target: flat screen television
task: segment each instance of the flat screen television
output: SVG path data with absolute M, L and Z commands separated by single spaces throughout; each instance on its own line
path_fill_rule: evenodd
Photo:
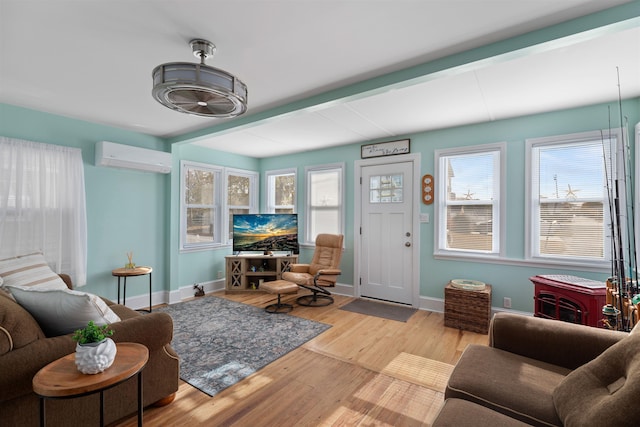
M 279 214 L 233 214 L 233 252 L 252 252 L 259 251 L 266 255 L 270 253 L 279 251 L 299 254 L 298 233 L 298 221 L 297 214 Z

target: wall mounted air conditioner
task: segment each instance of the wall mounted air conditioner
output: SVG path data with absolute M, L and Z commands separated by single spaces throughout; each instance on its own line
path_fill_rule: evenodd
M 95 153 L 95 165 L 98 166 L 129 169 L 151 172 L 162 173 L 171 173 L 171 155 L 170 153 L 132 146 L 105 141 L 96 142 Z

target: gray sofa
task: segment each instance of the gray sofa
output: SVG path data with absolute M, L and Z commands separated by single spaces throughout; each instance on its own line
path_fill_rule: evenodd
M 471 345 L 467 347 L 453 370 L 445 392 L 445 402 L 433 425 L 438 426 L 570 426 L 591 427 L 614 426 L 619 427 L 640 425 L 640 418 L 635 411 L 640 392 L 640 334 L 635 327 L 631 334 L 551 320 L 498 312 L 491 321 L 489 346 Z

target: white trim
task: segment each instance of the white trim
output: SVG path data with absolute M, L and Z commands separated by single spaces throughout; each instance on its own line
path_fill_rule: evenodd
M 345 234 L 345 172 L 346 166 L 344 162 L 332 163 L 319 165 L 305 166 L 305 184 L 306 188 L 305 201 L 305 221 L 304 240 L 303 244 L 308 245 L 315 246 L 315 239 L 310 238 L 311 226 L 311 212 L 310 205 L 311 183 L 309 177 L 309 172 L 317 172 L 333 170 L 340 170 L 339 195 L 339 202 L 338 206 L 339 212 L 339 221 L 340 223 L 338 229 L 340 234 Z
M 418 309 L 432 312 L 441 313 L 445 313 L 444 306 L 445 301 L 441 298 L 425 297 L 420 297 L 420 303 Z M 507 312 L 520 315 L 532 317 L 535 314 L 532 312 L 528 312 L 497 307 L 491 306 L 491 317 L 499 312 Z
M 597 263 L 592 262 L 588 263 L 566 262 L 554 262 L 553 260 L 539 259 L 530 259 L 532 260 L 498 257 L 494 257 L 486 255 L 464 254 L 434 254 L 434 259 L 441 260 L 445 260 L 469 262 L 477 262 L 487 264 L 505 265 L 527 267 L 533 267 L 541 269 L 556 269 L 563 270 L 572 269 L 582 271 L 598 273 L 610 273 L 611 265 L 605 262 Z
M 179 249 L 180 253 L 194 252 L 228 247 L 231 243 L 229 225 L 228 184 L 228 176 L 242 176 L 250 179 L 250 204 L 249 209 L 250 213 L 258 213 L 259 180 L 260 174 L 255 171 L 227 167 L 185 160 L 181 160 L 179 181 L 180 189 L 180 200 L 179 204 L 180 214 L 180 222 Z M 214 237 L 217 230 L 219 237 L 214 242 L 199 244 L 186 244 L 185 240 L 186 234 L 186 217 L 185 194 L 186 187 L 184 182 L 185 174 L 185 168 L 194 168 L 214 173 L 215 197 L 213 204 L 215 212 Z
M 478 256 L 496 258 L 504 257 L 506 253 L 506 217 L 507 199 L 506 178 L 507 142 L 494 143 L 437 150 L 434 151 L 434 176 L 436 189 L 434 213 L 434 256 L 455 257 L 474 257 Z M 445 217 L 446 206 L 447 178 L 442 176 L 441 158 L 446 157 L 479 154 L 485 154 L 496 153 L 498 160 L 498 165 L 494 165 L 494 171 L 499 175 L 493 184 L 498 193 L 498 205 L 496 209 L 497 213 L 493 219 L 498 225 L 498 236 L 494 238 L 492 245 L 497 246 L 492 253 L 449 249 L 440 243 L 446 239 L 446 227 L 441 226 L 441 218 Z
M 569 134 L 526 139 L 525 144 L 525 252 L 525 262 L 541 265 L 547 264 L 568 267 L 574 267 L 591 271 L 605 269 L 610 269 L 610 239 L 606 238 L 607 231 L 603 229 L 603 260 L 598 260 L 593 258 L 565 257 L 542 256 L 537 254 L 536 245 L 536 236 L 539 232 L 537 223 L 534 218 L 534 212 L 538 212 L 534 207 L 534 178 L 538 173 L 537 161 L 533 156 L 533 150 L 542 147 L 579 144 L 601 140 L 603 136 L 614 139 L 617 148 L 621 142 L 620 128 L 615 129 L 607 129 Z M 603 211 L 605 227 L 612 222 L 607 207 L 607 196 L 603 194 Z M 606 172 L 610 179 L 615 175 L 615 171 L 610 170 Z M 611 161 L 610 165 L 615 166 Z
M 224 167 L 224 183 L 223 188 L 224 196 L 222 202 L 222 209 L 223 215 L 221 235 L 225 237 L 221 239 L 223 245 L 232 245 L 232 237 L 231 239 L 232 230 L 229 229 L 230 225 L 229 211 L 231 207 L 228 202 L 228 196 L 229 176 L 238 176 L 248 178 L 250 181 L 249 204 L 248 208 L 250 213 L 258 213 L 259 207 L 258 203 L 259 185 L 259 173 L 255 171 Z
M 265 189 L 266 199 L 265 203 L 266 213 L 275 213 L 275 194 L 272 190 L 271 185 L 271 179 L 279 176 L 294 175 L 294 191 L 292 205 L 293 213 L 297 212 L 298 181 L 297 168 L 286 168 L 288 169 L 270 170 L 265 172 Z
M 420 243 L 421 239 L 419 218 L 420 214 L 421 188 L 420 184 L 421 170 L 421 153 L 412 153 L 408 154 L 357 160 L 354 163 L 354 222 L 354 234 L 353 238 L 354 246 L 354 297 L 360 297 L 359 277 L 361 276 L 360 253 L 361 253 L 359 232 L 362 224 L 361 217 L 362 208 L 361 201 L 360 183 L 362 175 L 362 168 L 369 166 L 385 165 L 386 164 L 410 162 L 412 163 L 414 189 L 412 213 L 413 219 L 412 229 L 413 241 L 413 253 L 411 278 L 412 288 L 412 307 L 419 307 L 420 301 L 420 258 L 421 248 Z
M 217 224 L 214 224 L 214 230 L 221 230 L 221 222 L 222 202 L 219 198 L 221 196 L 224 168 L 219 166 L 185 160 L 180 160 L 180 175 L 179 179 L 180 191 L 180 200 L 179 204 L 180 214 L 180 222 L 179 249 L 180 253 L 207 250 L 222 246 L 222 240 L 210 242 L 205 244 L 192 245 L 186 244 L 186 212 L 185 193 L 186 189 L 185 180 L 185 168 L 194 168 L 211 171 L 214 175 L 215 194 L 219 196 L 213 200 L 213 207 L 215 212 L 215 216 Z

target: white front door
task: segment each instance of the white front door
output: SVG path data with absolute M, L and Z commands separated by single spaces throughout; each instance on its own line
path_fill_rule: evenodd
M 406 304 L 413 304 L 413 261 L 414 257 L 413 196 L 413 162 L 400 162 L 361 167 L 362 182 L 360 199 L 361 209 L 360 259 L 360 296 L 379 299 Z

